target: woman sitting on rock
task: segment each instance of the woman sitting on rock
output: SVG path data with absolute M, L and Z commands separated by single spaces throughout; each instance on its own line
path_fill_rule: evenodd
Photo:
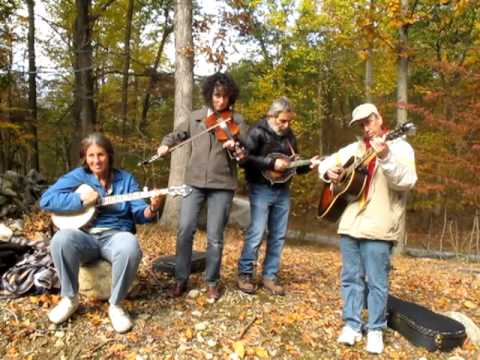
M 113 327 L 117 332 L 122 333 L 132 329 L 132 320 L 119 304 L 125 297 L 135 277 L 142 255 L 137 238 L 133 234 L 135 230 L 135 223 L 142 224 L 154 219 L 162 201 L 161 197 L 153 197 L 149 205 L 143 200 L 135 200 L 99 208 L 94 219 L 89 225 L 88 229 L 61 229 L 53 237 L 50 245 L 52 256 L 60 280 L 62 300 L 48 313 L 49 320 L 56 324 L 64 322 L 77 310 L 79 285 L 78 278 L 80 264 L 92 262 L 101 258 L 105 259 L 112 264 L 112 288 L 108 313 Z M 80 150 L 81 166 L 60 177 L 41 197 L 40 204 L 42 209 L 56 213 L 82 212 L 86 208 L 96 204 L 102 197 L 130 193 L 139 191 L 139 187 L 133 176 L 127 172 L 113 168 L 114 153 L 111 141 L 100 133 L 93 133 L 82 140 Z M 90 185 L 91 190 L 79 193 L 74 191 L 82 184 Z

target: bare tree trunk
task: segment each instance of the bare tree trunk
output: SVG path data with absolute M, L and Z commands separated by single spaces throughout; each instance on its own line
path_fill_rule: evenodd
M 169 9 L 167 6 L 165 9 L 165 22 L 164 29 L 161 40 L 151 72 L 147 89 L 144 99 L 141 117 L 138 128 L 143 132 L 147 124 L 147 116 L 150 105 L 150 97 L 154 87 L 156 81 L 155 77 L 157 70 L 159 64 L 162 56 L 165 44 L 170 34 L 172 33 L 173 29 L 172 25 L 170 24 L 169 13 Z
M 35 4 L 34 0 L 27 0 L 29 24 L 28 33 L 28 46 L 29 68 L 29 116 L 27 121 L 28 127 L 32 137 L 30 144 L 28 160 L 27 166 L 38 171 L 39 171 L 38 133 L 37 130 L 37 100 L 36 77 L 36 67 L 35 44 L 35 12 L 34 10 Z
M 121 131 L 122 137 L 125 137 L 126 131 L 126 127 L 128 115 L 128 83 L 129 79 L 130 57 L 130 46 L 131 32 L 132 22 L 134 7 L 134 0 L 128 0 L 127 19 L 127 23 L 124 42 L 124 65 L 123 69 L 122 92 L 122 124 Z
M 407 51 L 408 31 L 408 25 L 402 25 L 399 30 L 398 62 L 398 74 L 397 97 L 397 101 L 398 105 L 397 110 L 397 123 L 400 124 L 407 122 L 407 110 L 405 106 L 408 102 L 407 88 L 408 84 L 408 55 Z M 402 16 L 407 16 L 408 8 L 408 0 L 401 0 L 401 10 Z
M 74 97 L 74 123 L 73 141 L 70 154 L 70 161 L 71 165 L 76 163 L 78 159 L 79 146 L 80 140 L 95 129 L 96 115 L 94 99 L 94 91 L 93 68 L 91 38 L 91 21 L 90 16 L 91 4 L 91 0 L 75 0 L 76 12 L 73 41 L 74 45 L 74 68 L 75 74 Z
M 367 50 L 368 57 L 366 61 L 365 62 L 365 83 L 364 81 L 365 89 L 365 98 L 367 102 L 373 102 L 372 96 L 373 76 L 373 49 L 371 44 L 369 44 L 369 46 Z
M 370 17 L 369 15 L 370 21 L 370 27 L 372 27 L 371 31 L 367 35 L 368 48 L 366 49 L 367 53 L 367 58 L 365 62 L 365 78 L 364 82 L 365 88 L 365 100 L 370 103 L 373 102 L 372 94 L 373 78 L 373 38 L 374 40 L 373 33 L 373 22 L 375 6 L 375 0 L 370 0 L 369 9 Z
M 175 42 L 176 58 L 175 81 L 175 114 L 174 127 L 185 121 L 189 121 L 191 115 L 192 107 L 193 77 L 193 49 L 192 26 L 192 0 L 177 0 L 176 4 L 175 21 Z M 172 153 L 170 167 L 169 186 L 176 185 L 183 183 L 184 179 L 185 167 L 187 160 L 187 153 L 185 147 Z M 167 198 L 161 221 L 164 225 L 176 226 L 178 220 L 179 200 L 171 198 Z

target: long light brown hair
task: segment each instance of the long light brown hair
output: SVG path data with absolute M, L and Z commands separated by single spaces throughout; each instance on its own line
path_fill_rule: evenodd
M 106 136 L 101 133 L 92 133 L 87 136 L 81 141 L 80 146 L 80 163 L 84 168 L 87 172 L 91 172 L 87 164 L 86 160 L 86 156 L 88 148 L 92 145 L 96 145 L 102 147 L 107 153 L 108 157 L 109 169 L 109 173 L 111 173 L 113 169 L 114 156 L 114 152 L 112 143 Z

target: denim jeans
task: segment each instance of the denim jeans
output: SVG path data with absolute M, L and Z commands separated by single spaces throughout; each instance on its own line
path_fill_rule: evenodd
M 205 279 L 208 285 L 216 286 L 220 278 L 220 271 L 223 251 L 224 235 L 224 231 L 228 218 L 234 194 L 233 190 L 211 189 L 192 187 L 192 193 L 188 196 L 182 199 L 179 225 L 177 234 L 176 249 L 176 258 L 175 275 L 177 282 L 187 282 L 191 272 L 191 265 L 193 241 L 194 236 L 197 226 L 198 218 L 201 208 L 206 201 L 207 205 L 207 241 L 206 262 Z
M 92 262 L 101 258 L 105 259 L 112 264 L 112 292 L 109 300 L 110 304 L 117 305 L 125 298 L 136 274 L 142 255 L 137 238 L 132 233 L 123 231 L 113 230 L 93 235 L 74 229 L 64 229 L 58 231 L 51 240 L 50 249 L 53 261 L 59 277 L 61 286 L 61 296 L 66 297 L 72 297 L 78 293 L 79 286 L 78 279 L 79 268 L 81 264 Z
M 266 227 L 268 230 L 266 253 L 263 266 L 263 277 L 267 279 L 275 280 L 279 271 L 281 255 L 284 245 L 288 224 L 288 217 L 290 204 L 289 191 L 288 186 L 276 187 L 272 187 L 268 185 L 249 183 L 250 195 L 251 221 L 245 235 L 244 244 L 238 266 L 238 274 L 253 275 L 258 256 L 258 252 Z
M 385 328 L 387 324 L 386 315 L 386 310 L 388 294 L 388 282 L 390 266 L 390 262 L 391 242 L 379 240 L 357 239 L 346 235 L 342 235 L 340 243 L 342 258 L 341 288 L 343 303 L 343 319 L 346 325 L 357 331 L 361 331 L 363 324 L 361 317 L 361 313 L 365 306 L 364 302 L 366 297 L 368 312 L 368 330 L 377 330 Z

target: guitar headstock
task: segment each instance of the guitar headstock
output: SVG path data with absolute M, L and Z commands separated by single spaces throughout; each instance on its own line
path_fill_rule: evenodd
M 392 140 L 404 135 L 414 135 L 416 131 L 416 125 L 412 122 L 407 122 L 405 123 L 400 125 L 395 129 L 387 134 L 386 140 Z
M 184 184 L 183 185 L 177 186 L 173 186 L 168 188 L 167 191 L 167 195 L 174 196 L 172 197 L 179 196 L 185 197 L 191 194 L 192 190 L 193 189 L 189 186 Z

